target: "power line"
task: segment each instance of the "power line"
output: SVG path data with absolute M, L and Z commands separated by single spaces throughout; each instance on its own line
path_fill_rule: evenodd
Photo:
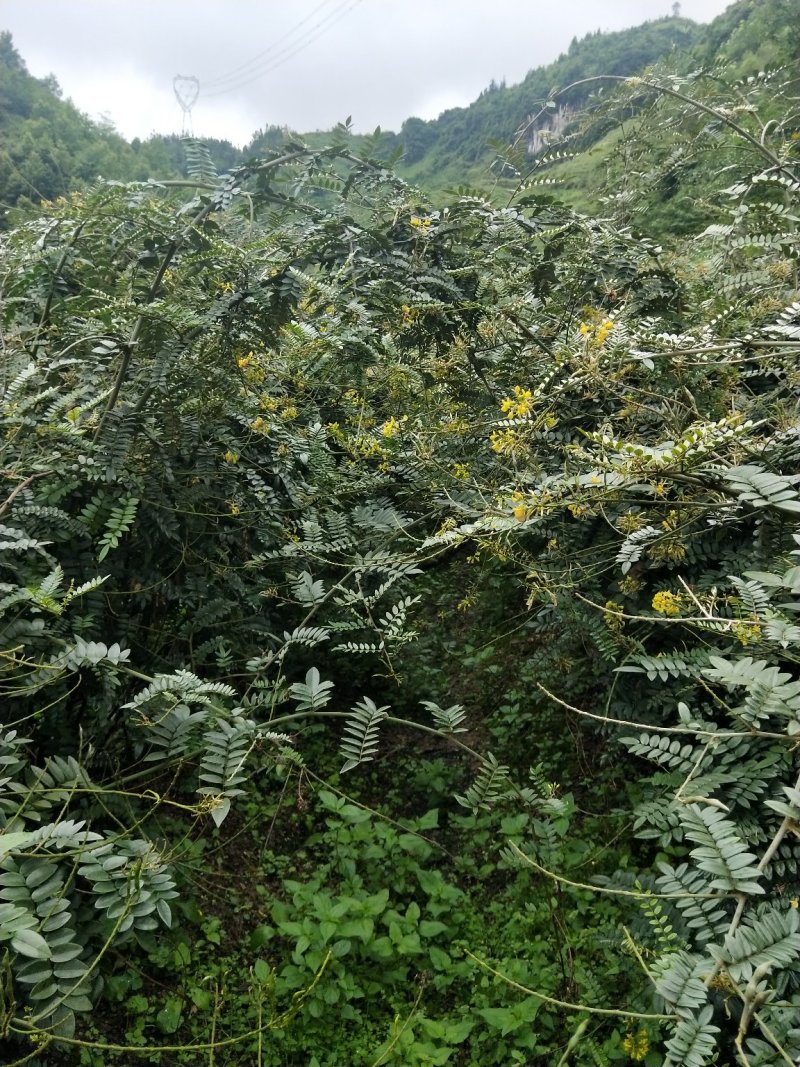
M 302 40 L 281 50 L 273 56 L 273 61 L 251 74 L 235 81 L 231 85 L 220 88 L 208 93 L 203 93 L 203 97 L 214 97 L 238 90 L 276 70 L 313 43 L 362 2 L 362 0 L 344 1 L 312 28 L 309 34 Z
M 218 88 L 203 95 L 213 97 L 237 90 L 262 78 L 287 62 L 313 43 L 359 4 L 363 0 L 342 0 L 338 7 L 334 8 L 328 15 L 312 27 L 307 35 L 299 41 L 288 45 L 276 53 L 268 63 L 252 73 L 235 80 L 232 84 Z
M 232 79 L 241 72 L 254 65 L 274 51 L 278 44 L 292 36 L 312 19 L 316 14 L 335 0 L 322 0 L 308 15 L 278 38 L 268 47 L 241 65 L 233 68 L 225 73 L 205 80 L 204 84 L 212 88 Z

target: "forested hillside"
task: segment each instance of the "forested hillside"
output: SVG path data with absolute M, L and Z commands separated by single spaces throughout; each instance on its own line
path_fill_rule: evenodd
M 387 166 L 380 139 L 356 139 L 343 127 L 311 144 L 275 139 L 235 166 L 190 140 L 180 183 L 91 181 L 51 202 L 19 205 L 0 242 L 0 1061 L 12 1067 L 125 1067 L 146 1064 L 228 1067 L 606 1067 L 784 1067 L 800 1060 L 800 362 L 800 74 L 788 5 L 739 3 L 711 27 L 719 46 L 692 27 L 694 63 L 637 74 L 584 72 L 604 94 L 570 100 L 570 123 L 608 189 L 595 216 L 560 198 L 547 161 L 509 148 L 497 189 L 425 193 Z M 20 126 L 63 104 L 8 51 L 6 88 Z M 97 132 L 73 110 L 72 144 L 88 152 Z M 751 73 L 753 25 L 775 68 Z M 138 151 L 106 133 L 109 152 Z
M 492 85 L 469 108 L 454 108 L 443 113 L 438 119 L 428 122 L 413 118 L 404 122 L 400 135 L 405 150 L 404 161 L 410 168 L 409 175 L 423 184 L 433 181 L 440 187 L 443 180 L 453 185 L 466 184 L 476 176 L 476 163 L 485 171 L 494 158 L 490 144 L 507 146 L 520 136 L 519 132 L 540 112 L 554 91 L 598 74 L 627 75 L 638 73 L 677 50 L 686 50 L 700 38 L 702 28 L 687 19 L 666 18 L 614 34 L 597 32 L 580 40 L 574 39 L 568 52 L 550 65 L 532 70 L 521 84 L 509 87 Z M 559 112 L 547 114 L 524 130 L 522 140 L 526 148 L 543 148 L 542 132 L 554 130 L 562 133 L 586 102 L 590 90 L 577 86 L 559 100 Z M 556 121 L 561 116 L 563 125 Z

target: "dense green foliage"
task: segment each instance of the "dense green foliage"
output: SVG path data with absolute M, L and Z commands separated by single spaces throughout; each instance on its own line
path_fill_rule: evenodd
M 731 86 L 703 77 L 625 78 L 597 120 L 625 112 L 638 134 L 603 219 L 576 214 L 508 152 L 502 200 L 462 190 L 446 207 L 430 202 L 340 128 L 325 149 L 283 142 L 220 178 L 204 146 L 187 144 L 186 181 L 89 185 L 4 233 L 0 247 L 2 322 L 0 552 L 0 1038 L 5 1062 L 46 1067 L 135 1063 L 504 1067 L 513 1064 L 777 1067 L 800 1057 L 800 843 L 800 673 L 800 475 L 797 91 L 792 69 Z M 727 187 L 663 248 L 630 227 L 671 172 L 670 143 L 703 153 L 713 139 Z

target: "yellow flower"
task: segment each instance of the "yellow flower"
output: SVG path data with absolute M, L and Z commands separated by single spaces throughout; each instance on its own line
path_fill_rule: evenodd
M 250 428 L 255 431 L 259 431 L 263 429 L 265 425 L 265 421 L 262 416 L 257 416 L 250 424 Z
M 230 514 L 236 516 L 240 514 L 241 510 L 240 506 L 236 503 L 232 501 L 227 501 Z
M 468 480 L 470 476 L 470 470 L 468 466 L 462 463 L 455 463 L 452 469 L 452 473 L 454 477 L 460 480 Z
M 618 586 L 620 593 L 626 596 L 633 596 L 642 587 L 642 580 L 628 574 L 618 582 Z
M 751 643 L 756 642 L 761 638 L 761 626 L 757 623 L 736 623 L 732 628 L 733 633 L 742 646 L 746 646 Z
M 650 1047 L 650 1041 L 647 1031 L 641 1029 L 635 1033 L 629 1031 L 623 1040 L 623 1048 L 632 1060 L 637 1061 L 641 1061 L 645 1059 Z
M 628 534 L 632 533 L 640 529 L 644 524 L 644 520 L 640 515 L 628 512 L 617 519 L 617 528 L 621 533 Z
M 614 322 L 610 318 L 606 318 L 598 325 L 593 325 L 588 322 L 582 322 L 579 327 L 579 332 L 594 344 L 599 347 L 603 345 L 610 332 L 614 327 Z
M 590 514 L 590 509 L 587 505 L 580 503 L 571 503 L 567 506 L 567 510 L 573 515 L 573 517 L 580 520 Z
M 231 464 L 235 464 L 239 462 L 239 455 L 233 451 L 229 449 L 224 454 L 223 458 L 227 463 Z
M 251 351 L 249 351 L 246 356 L 237 359 L 237 364 L 240 369 L 244 369 L 251 363 L 254 358 L 254 353 Z
M 595 343 L 600 347 L 604 342 L 614 326 L 613 320 L 607 319 L 601 323 L 600 327 L 598 327 L 595 339 Z
M 687 550 L 684 544 L 678 541 L 654 543 L 648 548 L 648 556 L 655 561 L 667 561 L 675 563 L 682 561 L 686 556 Z
M 622 615 L 624 612 L 624 606 L 610 598 L 605 604 L 606 613 L 603 617 L 603 622 L 610 631 L 614 633 L 620 633 L 624 628 L 625 621 Z
M 652 608 L 660 614 L 672 617 L 679 615 L 680 611 L 680 597 L 668 591 L 660 591 L 655 594 L 652 600 Z
M 522 504 L 518 504 L 513 510 L 513 514 L 517 521 L 522 522 L 526 520 L 528 516 L 528 509 Z
M 505 429 L 501 431 L 495 431 L 491 433 L 489 438 L 492 450 L 501 455 L 505 455 L 512 456 L 518 446 L 517 437 L 513 429 Z
M 393 438 L 400 432 L 401 428 L 400 424 L 394 416 L 392 416 L 381 426 L 381 432 L 384 437 L 389 438 Z
M 513 396 L 506 398 L 501 402 L 500 407 L 502 412 L 511 418 L 517 417 L 522 418 L 526 417 L 530 414 L 533 404 L 533 395 L 531 391 L 518 386 L 513 386 Z

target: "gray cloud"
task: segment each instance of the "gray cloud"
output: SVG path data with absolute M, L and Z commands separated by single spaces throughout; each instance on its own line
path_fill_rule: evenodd
M 93 118 L 105 113 L 127 137 L 181 131 L 182 113 L 171 87 L 175 74 L 197 76 L 202 90 L 192 113 L 194 133 L 246 142 L 255 129 L 274 123 L 303 131 L 327 128 L 351 114 L 357 130 L 396 129 L 411 114 L 430 118 L 449 106 L 466 105 L 493 79 L 519 82 L 529 69 L 551 61 L 568 48 L 571 39 L 599 29 L 616 30 L 672 13 L 672 0 L 614 0 L 601 5 L 584 0 L 564 0 L 558 5 L 519 0 L 249 0 L 2 0 L 0 28 L 9 29 L 32 74 L 54 74 L 68 97 Z M 706 22 L 726 8 L 727 0 L 684 0 L 682 15 Z

